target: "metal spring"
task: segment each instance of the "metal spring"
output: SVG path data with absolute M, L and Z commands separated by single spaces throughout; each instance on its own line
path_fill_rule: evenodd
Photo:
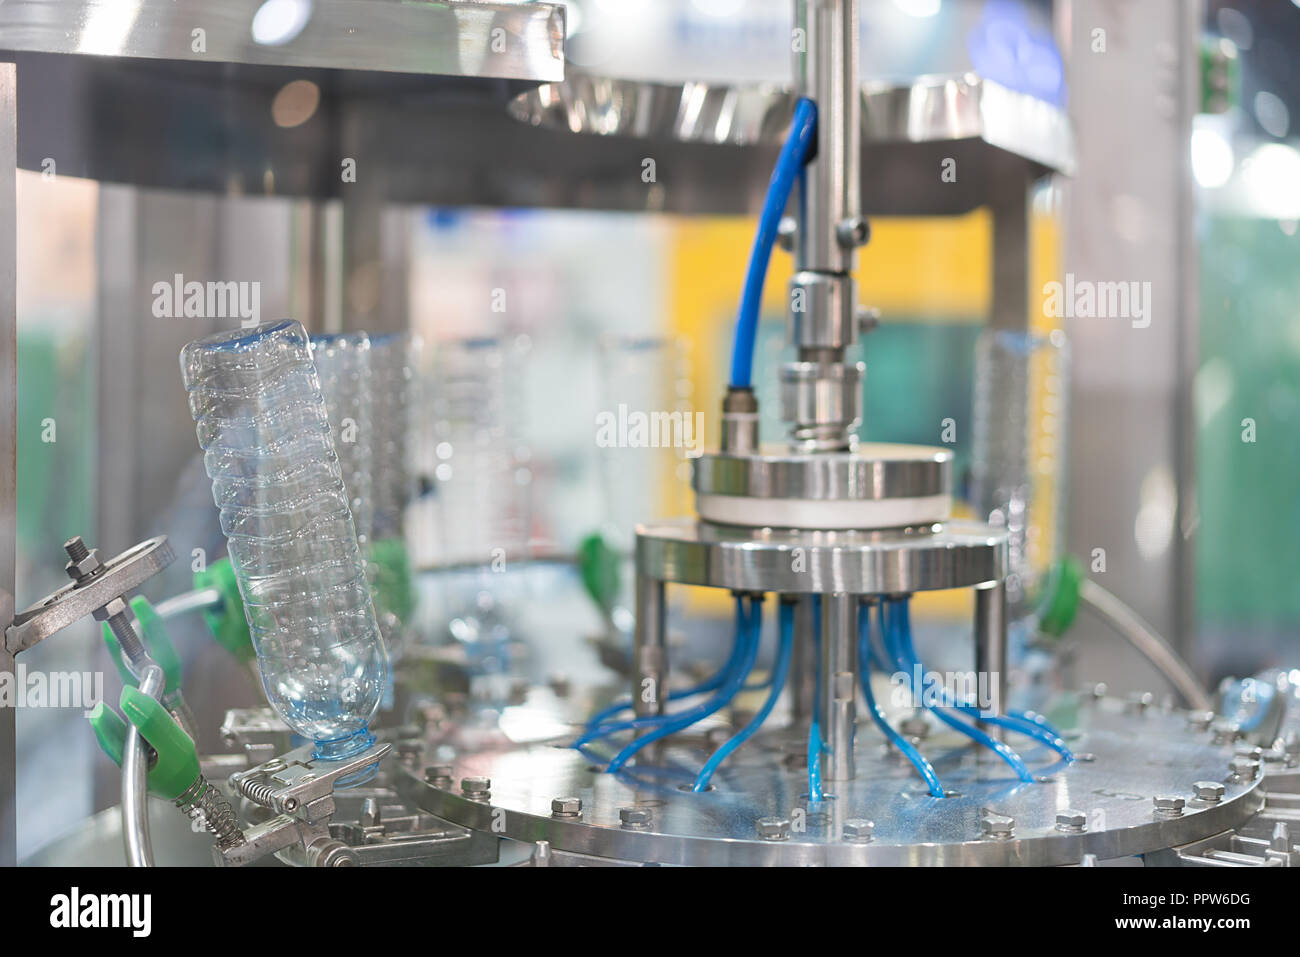
M 262 806 L 274 809 L 274 795 L 278 789 L 262 782 L 250 779 L 240 778 L 237 783 L 239 793 L 251 801 Z
M 176 800 L 176 804 L 193 820 L 201 820 L 205 827 L 216 836 L 218 847 L 232 847 L 245 843 L 245 837 L 231 806 L 220 789 L 200 776 L 196 781 L 196 785 Z

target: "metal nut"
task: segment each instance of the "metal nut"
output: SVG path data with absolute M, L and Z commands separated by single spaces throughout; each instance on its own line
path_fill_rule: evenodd
M 759 819 L 756 823 L 757 830 L 761 839 L 773 841 L 783 841 L 789 839 L 791 827 L 791 822 L 788 818 L 767 817 Z
M 652 822 L 652 813 L 650 808 L 630 806 L 619 809 L 619 816 L 621 824 L 624 828 L 633 829 L 648 828 Z
M 1214 712 L 1210 711 L 1192 711 L 1187 714 L 1186 721 L 1189 727 L 1199 731 L 1204 731 L 1208 729 L 1214 720 Z
M 874 824 L 871 820 L 857 819 L 850 819 L 843 822 L 843 836 L 846 841 L 857 843 L 867 843 L 872 839 Z
M 1068 809 L 1057 813 L 1056 818 L 1056 829 L 1064 832 L 1081 833 L 1086 830 L 1087 818 L 1084 812 Z
M 464 777 L 461 782 L 461 788 L 463 793 L 471 798 L 485 796 L 489 794 L 491 784 L 490 779 L 483 777 Z
M 1163 816 L 1181 816 L 1186 804 L 1184 797 L 1173 795 L 1155 795 L 1153 801 L 1155 812 Z
M 1243 781 L 1253 781 L 1258 776 L 1260 768 L 1260 761 L 1245 757 L 1234 757 L 1230 763 L 1230 769 L 1234 776 Z
M 582 799 L 575 797 L 557 797 L 552 800 L 551 809 L 553 817 L 570 818 L 575 818 L 581 815 L 583 804 Z
M 90 549 L 85 557 L 77 561 L 69 561 L 65 566 L 65 572 L 75 581 L 79 581 L 94 574 L 103 567 L 103 563 L 98 559 L 98 549 Z
M 1222 783 L 1214 781 L 1199 781 L 1194 783 L 1193 790 L 1197 799 L 1209 803 L 1216 803 L 1222 800 L 1226 789 Z
M 453 769 L 451 765 L 440 764 L 425 768 L 425 778 L 427 782 L 444 786 L 449 785 L 453 774 Z
M 987 837 L 1001 840 L 1010 838 L 1014 835 L 1015 821 L 1012 817 L 988 812 L 981 820 L 982 833 Z
M 128 607 L 121 596 L 113 599 L 103 606 L 92 613 L 94 620 L 102 622 L 117 615 L 127 613 Z
M 1211 724 L 1211 731 L 1213 735 L 1213 739 L 1216 744 L 1226 744 L 1231 743 L 1241 737 L 1241 731 L 1236 723 L 1226 719 L 1218 719 Z

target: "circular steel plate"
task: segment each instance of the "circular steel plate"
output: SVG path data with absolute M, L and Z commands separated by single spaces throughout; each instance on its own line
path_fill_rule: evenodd
M 565 747 L 534 744 L 494 747 L 454 761 L 454 780 L 477 775 L 491 779 L 491 797 L 481 802 L 425 782 L 419 764 L 398 769 L 398 789 L 406 799 L 447 820 L 522 841 L 548 841 L 555 849 L 613 859 L 682 865 L 1068 865 L 1090 852 L 1102 860 L 1144 853 L 1197 840 L 1241 824 L 1263 805 L 1259 784 L 1234 782 L 1227 772 L 1233 748 L 1213 744 L 1209 733 L 1190 730 L 1180 712 L 1123 713 L 1117 701 L 1086 706 L 1080 720 L 1084 730 L 1071 746 L 1093 758 L 1065 766 L 1043 747 L 1019 752 L 1041 777 L 1040 783 L 1021 784 L 998 759 L 937 735 L 922 745 L 953 797 L 932 799 L 906 761 L 887 750 L 873 726 L 858 726 L 856 780 L 831 788 L 835 796 L 809 803 L 801 733 L 764 732 L 736 752 L 715 776 L 712 792 L 684 792 L 709 753 L 701 735 L 679 737 L 654 766 L 633 767 L 620 776 L 600 773 L 589 758 Z M 756 820 L 774 816 L 791 820 L 792 834 L 784 841 L 760 840 Z M 1014 818 L 1014 834 L 1002 839 L 982 836 L 982 819 L 987 812 Z M 641 831 L 621 826 L 619 810 L 631 805 L 650 809 L 653 823 Z M 1193 799 L 1194 781 L 1223 781 L 1226 789 L 1222 802 L 1209 804 Z M 867 844 L 842 839 L 844 820 L 873 820 L 874 836 Z M 1088 823 L 1083 833 L 1065 833 L 1056 828 L 1056 814 L 1068 808 L 1084 813 Z M 1184 797 L 1187 806 L 1180 817 L 1162 817 L 1154 810 L 1153 797 L 1168 794 Z M 581 818 L 553 817 L 550 804 L 554 797 L 581 797 Z
M 896 594 L 938 589 L 970 587 L 1003 579 L 1007 572 L 1007 536 L 1004 531 L 978 523 L 952 522 L 910 529 L 820 531 L 722 526 L 687 518 L 637 527 L 637 568 L 640 574 L 667 582 L 751 591 L 798 593 Z

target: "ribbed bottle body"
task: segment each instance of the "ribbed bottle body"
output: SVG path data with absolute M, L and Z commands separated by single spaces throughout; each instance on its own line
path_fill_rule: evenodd
M 386 684 L 388 663 L 376 620 L 338 458 L 305 331 L 298 322 L 282 321 L 204 338 L 186 346 L 181 355 L 182 374 L 247 617 L 269 703 L 294 731 L 317 742 L 320 757 L 342 758 L 365 748 L 373 739 L 366 728 Z

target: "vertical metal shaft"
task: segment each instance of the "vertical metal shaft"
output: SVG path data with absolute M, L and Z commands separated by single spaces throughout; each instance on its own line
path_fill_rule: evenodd
M 667 666 L 665 612 L 665 585 L 663 581 L 652 579 L 638 573 L 636 579 L 636 607 L 633 702 L 635 714 L 640 717 L 664 714 L 666 701 Z
M 824 746 L 822 776 L 826 781 L 843 781 L 854 777 L 854 740 L 856 681 L 855 660 L 858 602 L 856 596 L 845 594 L 822 595 L 822 685 L 823 691 L 821 729 Z
M 793 650 L 791 674 L 792 700 L 792 719 L 799 724 L 807 724 L 813 716 L 817 683 L 816 636 L 813 631 L 815 622 L 814 607 L 815 596 L 804 594 L 796 596 L 783 596 L 783 600 L 793 598 Z
M 1005 682 L 1007 669 L 1007 622 L 1006 591 L 1003 583 L 1000 581 L 975 588 L 975 663 L 979 706 L 982 711 L 1001 715 L 1004 711 Z
M 818 150 L 816 159 L 807 167 L 807 200 L 797 234 L 797 269 L 846 274 L 853 268 L 855 243 L 842 241 L 843 224 L 860 216 L 860 187 L 859 170 L 861 96 L 858 69 L 858 0 L 795 0 L 795 34 L 794 41 L 796 86 L 800 95 L 814 99 L 818 109 Z

